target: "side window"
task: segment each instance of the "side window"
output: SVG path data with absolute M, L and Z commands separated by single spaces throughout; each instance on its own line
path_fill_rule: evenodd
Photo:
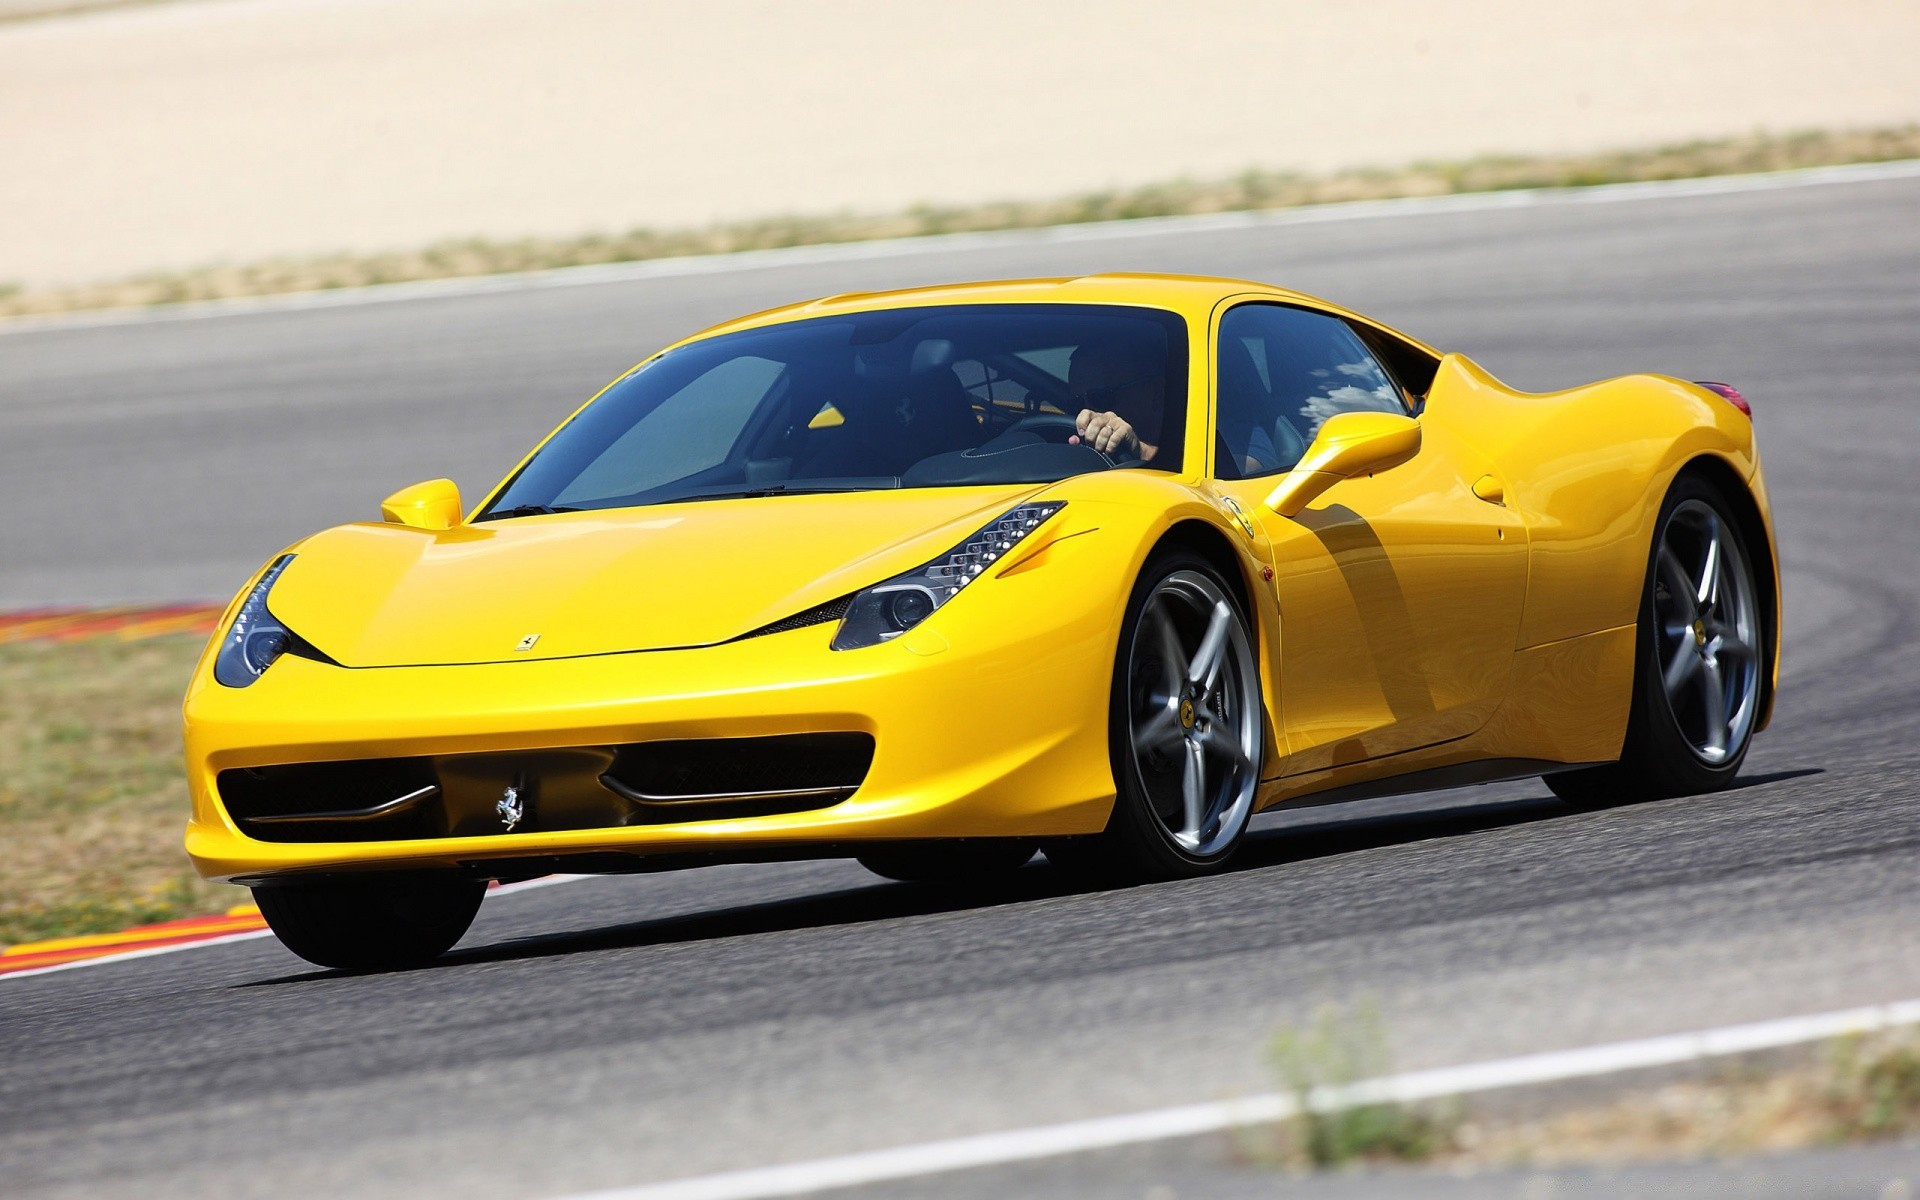
M 1291 469 L 1329 416 L 1351 411 L 1407 412 L 1402 395 L 1376 357 L 1344 321 L 1326 314 L 1274 304 L 1247 304 L 1230 309 L 1221 322 L 1217 357 L 1216 474 L 1222 478 L 1249 478 Z

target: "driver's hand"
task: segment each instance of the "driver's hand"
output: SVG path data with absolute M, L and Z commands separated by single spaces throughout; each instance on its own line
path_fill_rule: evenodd
M 1112 412 L 1098 412 L 1082 409 L 1075 418 L 1077 435 L 1069 438 L 1069 444 L 1086 444 L 1104 453 L 1117 456 L 1139 456 L 1140 441 L 1130 424 Z

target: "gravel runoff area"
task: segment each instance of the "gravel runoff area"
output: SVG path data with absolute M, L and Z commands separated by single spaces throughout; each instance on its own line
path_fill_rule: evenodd
M 1040 200 L 1178 179 L 1225 180 L 1248 168 L 1313 172 L 1503 154 L 1573 154 L 1751 133 L 1892 126 L 1920 119 L 1920 7 L 1904 2 L 1811 6 L 1786 0 L 1563 0 L 1374 0 L 1370 4 L 1216 0 L 1169 6 L 1144 0 L 979 0 L 933 9 L 878 0 L 729 0 L 707 4 L 494 0 L 176 0 L 0 25 L 0 281 L 28 288 L 322 253 L 419 250 L 451 238 L 557 238 L 778 217 Z

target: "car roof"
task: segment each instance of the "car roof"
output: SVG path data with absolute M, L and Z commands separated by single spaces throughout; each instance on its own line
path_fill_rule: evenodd
M 1374 325 L 1439 357 L 1438 352 L 1372 319 L 1316 297 L 1267 284 L 1231 278 L 1151 273 L 1109 273 L 1083 276 L 959 283 L 888 291 L 844 293 L 775 308 L 723 322 L 682 340 L 679 345 L 721 334 L 817 317 L 892 309 L 967 304 L 1045 303 L 1114 304 L 1162 308 L 1202 317 L 1224 298 L 1252 296 L 1307 306 Z

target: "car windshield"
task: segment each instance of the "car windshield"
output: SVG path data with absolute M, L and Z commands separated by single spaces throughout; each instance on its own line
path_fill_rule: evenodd
M 480 518 L 744 496 L 1050 481 L 1114 468 L 1180 469 L 1186 366 L 1185 324 L 1171 312 L 1122 306 L 1029 304 L 923 307 L 811 319 L 713 337 L 661 354 L 616 383 L 548 440 Z M 1081 410 L 1114 414 L 1136 433 L 1104 453 L 1078 441 L 1074 422 Z

